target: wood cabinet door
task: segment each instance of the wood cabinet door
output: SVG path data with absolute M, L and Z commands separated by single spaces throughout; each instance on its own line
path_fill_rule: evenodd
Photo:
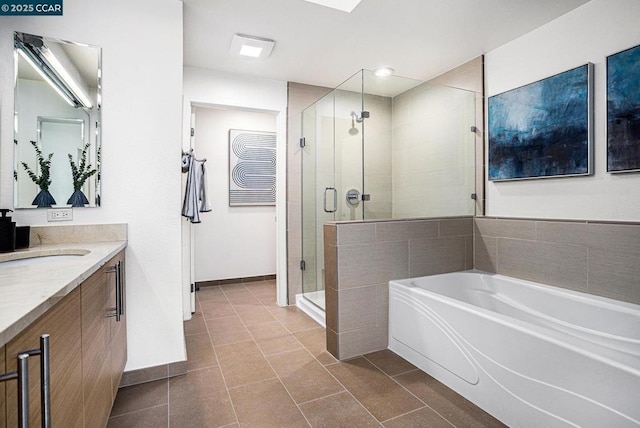
M 40 335 L 50 334 L 50 373 L 52 426 L 57 427 L 74 428 L 83 426 L 83 391 L 82 382 L 80 289 L 78 288 L 66 296 L 6 345 L 6 371 L 16 371 L 16 356 L 22 351 L 39 348 Z M 40 386 L 40 356 L 29 357 L 30 426 L 41 426 Z M 17 405 L 6 405 L 7 427 L 17 427 Z M 17 382 L 9 382 L 6 386 L 6 403 L 17 403 Z
M 127 360 L 127 341 L 126 318 L 126 289 L 125 254 L 122 250 L 109 264 L 114 266 L 119 261 L 121 264 L 121 272 L 120 276 L 122 283 L 121 288 L 122 296 L 121 300 L 123 307 L 119 322 L 115 316 L 109 318 L 110 329 L 111 373 L 112 398 L 115 400 L 117 392 Z M 109 278 L 109 304 L 112 309 L 116 307 L 117 294 L 116 289 L 117 285 L 116 280 L 117 272 L 112 272 Z
M 4 382 L 0 384 L 0 428 L 6 428 L 6 392 L 5 394 L 6 386 Z M 7 371 L 5 364 L 5 348 L 3 345 L 0 349 L 0 373 L 6 373 Z
M 82 363 L 84 394 L 84 427 L 103 427 L 108 419 L 112 403 L 111 384 L 109 368 L 110 355 L 109 342 L 109 320 L 107 316 L 110 310 L 108 299 L 109 295 L 107 270 L 109 265 L 108 263 L 81 284 L 82 303 Z

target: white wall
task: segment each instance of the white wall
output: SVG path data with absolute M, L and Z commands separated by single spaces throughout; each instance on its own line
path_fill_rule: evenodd
M 0 17 L 0 207 L 12 207 L 13 195 L 12 172 L 13 110 L 13 31 L 20 31 L 101 46 L 103 71 L 103 168 L 102 207 L 73 209 L 74 224 L 127 223 L 129 243 L 127 250 L 127 296 L 128 360 L 126 371 L 186 360 L 181 305 L 180 159 L 182 75 L 182 3 L 177 0 L 114 0 L 108 1 L 86 0 L 65 0 L 63 17 Z M 30 209 L 17 211 L 14 216 L 19 224 L 43 225 L 47 223 L 45 209 Z
M 588 3 L 536 30 L 486 54 L 485 69 L 487 95 L 491 96 L 555 74 L 589 62 L 595 64 L 595 93 L 594 141 L 595 175 L 588 177 L 560 178 L 511 182 L 487 182 L 487 215 L 546 218 L 638 221 L 640 217 L 640 174 L 607 174 L 606 169 L 606 56 L 636 45 L 640 43 L 640 3 L 636 0 L 593 0 Z
M 286 305 L 286 199 L 286 132 L 287 82 L 239 75 L 190 67 L 184 67 L 183 96 L 183 136 L 182 141 L 183 149 L 188 149 L 190 145 L 190 118 L 192 105 L 225 106 L 276 114 L 277 150 L 276 206 L 277 236 L 277 265 L 276 269 L 278 294 L 278 304 Z M 190 224 L 184 220 L 182 229 L 183 301 L 183 311 L 185 319 L 190 317 L 189 293 L 190 277 Z
M 195 281 L 202 281 L 276 274 L 276 206 L 251 206 L 229 207 L 229 129 L 236 129 L 271 132 L 276 132 L 276 115 L 272 113 L 265 113 L 215 108 L 197 107 L 195 111 L 195 139 L 194 148 L 198 159 L 206 158 L 208 193 L 212 211 L 200 215 L 201 223 L 193 225 L 194 235 Z

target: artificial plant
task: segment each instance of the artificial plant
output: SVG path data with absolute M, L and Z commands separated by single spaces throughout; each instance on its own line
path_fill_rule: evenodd
M 34 183 L 40 188 L 40 191 L 31 204 L 40 207 L 48 207 L 57 202 L 55 200 L 48 190 L 51 184 L 50 171 L 53 153 L 48 154 L 46 159 L 35 141 L 30 141 L 36 152 L 36 156 L 40 171 L 40 175 L 38 175 L 30 168 L 26 162 L 20 162 L 25 170 Z
M 92 165 L 87 163 L 87 152 L 90 146 L 90 143 L 86 143 L 82 150 L 78 164 L 74 161 L 72 155 L 68 154 L 72 175 L 74 191 L 67 203 L 75 207 L 83 206 L 89 202 L 81 189 L 85 182 L 89 178 L 98 171 L 94 167 L 92 170 Z
M 26 162 L 21 162 L 24 168 L 34 183 L 39 186 L 40 189 L 44 190 L 48 190 L 51 183 L 50 174 L 51 161 L 53 153 L 49 154 L 46 160 L 43 155 L 41 150 L 35 141 L 30 141 L 36 152 L 37 161 L 39 165 L 41 174 L 39 176 L 30 168 Z

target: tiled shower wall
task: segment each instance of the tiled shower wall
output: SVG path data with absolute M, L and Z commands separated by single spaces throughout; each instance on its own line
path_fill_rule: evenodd
M 633 303 L 640 304 L 640 223 L 623 223 L 580 221 L 563 221 L 493 218 L 475 218 L 475 268 L 482 270 L 561 287 Z
M 390 280 L 463 270 L 473 268 L 473 217 L 468 217 L 421 220 L 407 220 L 324 224 L 325 259 L 325 280 L 327 349 L 341 360 L 388 347 L 388 284 Z

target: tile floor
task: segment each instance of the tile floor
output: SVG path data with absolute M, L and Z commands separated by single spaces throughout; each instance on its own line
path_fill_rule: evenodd
M 280 308 L 275 305 L 275 281 L 261 281 L 249 283 L 202 287 L 197 296 L 197 312 L 192 320 L 185 322 L 188 357 L 188 371 L 186 375 L 119 389 L 107 428 L 152 427 L 309 427 L 500 427 L 504 425 L 474 405 L 388 350 L 373 353 L 347 361 L 339 362 L 325 350 L 325 330 L 295 307 Z

